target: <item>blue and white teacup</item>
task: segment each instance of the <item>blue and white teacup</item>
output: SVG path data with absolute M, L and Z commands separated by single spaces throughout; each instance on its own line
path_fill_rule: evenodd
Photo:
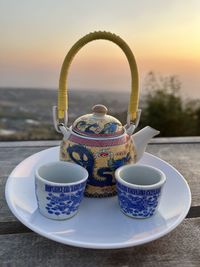
M 130 164 L 121 167 L 116 170 L 115 175 L 117 182 L 117 190 L 119 205 L 123 213 L 131 217 L 138 218 L 147 218 L 155 214 L 159 204 L 163 186 L 166 180 L 165 174 L 160 170 L 154 167 L 149 166 L 145 165 L 134 165 Z
M 80 204 L 83 197 L 84 192 L 88 176 L 87 170 L 80 166 L 74 163 L 58 161 L 45 164 L 36 169 L 35 174 L 35 189 L 38 206 L 40 213 L 45 216 L 51 219 L 62 220 L 70 218 L 76 214 L 78 210 Z

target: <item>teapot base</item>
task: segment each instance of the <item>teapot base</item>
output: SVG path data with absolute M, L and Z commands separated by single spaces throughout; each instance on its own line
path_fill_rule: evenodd
M 117 192 L 108 193 L 96 194 L 98 193 L 94 194 L 91 194 L 87 192 L 85 192 L 84 195 L 85 197 L 92 198 L 103 198 L 112 197 L 117 195 Z
M 91 184 L 87 184 L 86 187 L 84 194 L 85 197 L 94 198 L 101 198 L 112 197 L 116 195 L 117 193 L 116 189 L 116 185 L 104 186 L 103 187 L 90 185 Z

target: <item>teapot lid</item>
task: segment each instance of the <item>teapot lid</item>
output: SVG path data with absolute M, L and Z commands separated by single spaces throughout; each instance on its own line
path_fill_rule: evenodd
M 87 114 L 82 116 L 75 120 L 72 126 L 72 130 L 78 134 L 90 137 L 115 137 L 120 135 L 123 134 L 124 130 L 123 126 L 122 126 L 121 122 L 112 116 L 106 114 L 108 110 L 104 105 L 99 104 L 92 107 L 93 114 Z

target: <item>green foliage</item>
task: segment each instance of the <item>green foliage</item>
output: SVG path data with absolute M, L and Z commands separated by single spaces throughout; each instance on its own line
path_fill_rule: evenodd
M 165 137 L 170 136 L 189 136 L 200 135 L 200 100 L 184 102 L 180 95 L 181 84 L 176 76 L 158 77 L 152 71 L 146 76 L 145 88 L 147 92 L 145 98 L 145 105 L 143 109 L 140 124 L 141 127 L 148 125 L 160 130 L 161 134 L 159 135 Z

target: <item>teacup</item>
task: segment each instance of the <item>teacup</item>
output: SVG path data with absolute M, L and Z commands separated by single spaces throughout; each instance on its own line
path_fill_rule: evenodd
M 117 190 L 119 205 L 123 213 L 131 217 L 138 218 L 147 218 L 155 214 L 159 204 L 161 196 L 163 186 L 166 180 L 165 174 L 160 170 L 154 167 L 145 165 L 126 165 L 119 168 L 115 171 L 115 175 L 117 182 Z
M 78 210 L 80 204 L 83 197 L 84 192 L 88 176 L 87 170 L 77 164 L 73 163 L 59 161 L 45 164 L 37 168 L 35 172 L 35 189 L 38 206 L 40 213 L 45 216 L 51 219 L 62 220 L 70 218 L 76 214 Z

